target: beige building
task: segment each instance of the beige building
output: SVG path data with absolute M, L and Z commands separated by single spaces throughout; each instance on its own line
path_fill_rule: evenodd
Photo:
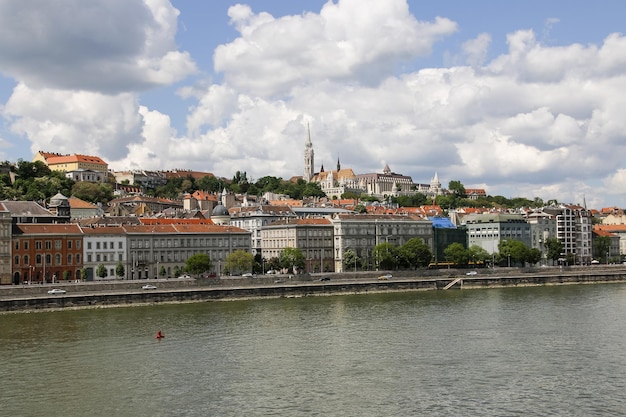
M 279 220 L 261 228 L 261 235 L 262 257 L 268 259 L 279 257 L 285 248 L 299 248 L 305 256 L 305 268 L 304 272 L 309 273 L 334 271 L 333 256 L 333 226 L 330 220 L 321 218 L 311 218 L 307 219 L 289 219 Z
M 56 171 L 70 172 L 75 171 L 94 171 L 104 173 L 108 173 L 108 164 L 100 158 L 96 156 L 92 156 L 76 154 L 70 155 L 68 154 L 64 155 L 56 153 L 52 153 L 39 151 L 34 157 L 32 162 L 40 161 L 46 164 L 51 170 Z

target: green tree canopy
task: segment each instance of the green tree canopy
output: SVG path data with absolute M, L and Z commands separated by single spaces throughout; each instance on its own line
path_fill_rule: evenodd
M 294 248 L 288 247 L 283 249 L 280 255 L 280 264 L 282 268 L 286 268 L 295 273 L 299 269 L 304 268 L 305 264 L 305 257 L 303 253 L 299 248 Z
M 394 245 L 387 242 L 383 242 L 375 246 L 372 252 L 372 256 L 377 267 L 381 269 L 393 269 L 396 264 L 397 264 L 399 255 L 398 248 Z
M 209 255 L 205 253 L 196 253 L 188 258 L 186 262 L 185 267 L 186 271 L 194 275 L 198 275 L 210 271 L 212 264 Z
M 120 261 L 119 261 L 116 266 L 116 270 L 115 270 L 117 278 L 118 277 L 124 277 L 125 273 L 125 269 L 124 264 Z
M 416 268 L 419 267 L 426 267 L 431 262 L 433 254 L 428 245 L 420 238 L 411 238 L 399 248 L 399 254 L 403 264 Z
M 555 261 L 559 259 L 563 250 L 563 246 L 561 242 L 556 238 L 547 238 L 545 242 L 545 246 L 547 251 L 547 258 Z
M 488 251 L 481 247 L 477 245 L 473 245 L 468 248 L 468 260 L 476 262 L 487 262 L 492 259 L 492 255 Z
M 357 268 L 361 268 L 362 264 L 361 265 L 361 260 L 358 256 L 355 250 L 351 249 L 347 249 L 343 255 L 343 260 L 344 270 L 349 271 L 355 270 Z
M 456 242 L 451 244 L 446 248 L 444 250 L 444 256 L 446 260 L 460 266 L 464 266 L 467 265 L 469 258 L 469 251 L 460 243 Z
M 225 265 L 231 273 L 235 273 L 252 272 L 254 263 L 254 256 L 250 253 L 246 251 L 242 250 L 237 250 L 227 255 L 225 260 L 226 264 Z
M 97 267 L 95 272 L 97 277 L 104 278 L 108 275 L 108 272 L 106 268 L 103 264 L 99 264 Z

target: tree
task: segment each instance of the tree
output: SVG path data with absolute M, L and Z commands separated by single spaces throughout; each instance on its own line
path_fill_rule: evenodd
M 545 240 L 545 245 L 547 252 L 547 259 L 552 259 L 550 260 L 555 261 L 559 259 L 563 250 L 563 246 L 561 242 L 556 238 L 549 238 Z
M 604 259 L 605 264 L 607 262 L 609 250 L 611 245 L 611 240 L 609 236 L 598 236 L 594 242 L 594 257 L 601 259 Z
M 110 184 L 99 184 L 83 181 L 74 183 L 71 190 L 71 195 L 82 200 L 94 203 L 101 202 L 106 203 L 113 199 L 113 190 Z
M 167 273 L 165 266 L 161 265 L 159 271 L 158 270 L 158 275 L 161 277 L 165 277 Z
M 466 190 L 462 183 L 457 180 L 453 180 L 449 182 L 448 190 L 454 195 L 460 198 L 465 198 L 467 197 Z
M 399 252 L 396 246 L 386 242 L 379 244 L 375 246 L 372 252 L 372 256 L 378 268 L 383 269 L 392 269 L 397 264 Z
M 209 255 L 205 253 L 196 253 L 188 258 L 186 262 L 185 268 L 190 274 L 197 275 L 201 274 L 210 270 L 212 265 Z
M 346 271 L 353 270 L 362 266 L 361 264 L 361 260 L 358 256 L 355 250 L 351 249 L 347 249 L 344 253 L 343 258 L 343 264 Z
M 125 276 L 125 269 L 124 264 L 120 261 L 119 261 L 116 266 L 115 272 L 117 277 L 121 278 Z
M 198 190 L 203 190 L 209 192 L 218 192 L 222 191 L 225 187 L 224 181 L 212 175 L 207 175 L 197 180 L 195 184 Z
M 236 250 L 226 256 L 225 262 L 225 266 L 231 273 L 234 272 L 239 273 L 252 271 L 254 263 L 254 256 L 250 253 L 246 251 L 242 250 Z
M 411 238 L 399 248 L 399 253 L 404 263 L 411 267 L 417 268 L 418 267 L 426 267 L 432 259 L 433 255 L 428 245 L 420 238 Z
M 535 248 L 530 248 L 528 252 L 528 256 L 526 260 L 526 262 L 527 262 L 533 265 L 537 264 L 541 259 L 542 255 L 541 251 L 539 249 Z
M 486 263 L 493 257 L 485 249 L 477 245 L 473 245 L 468 248 L 468 256 L 470 261 L 477 262 L 482 262 Z
M 300 249 L 288 247 L 283 249 L 280 255 L 280 264 L 282 268 L 286 268 L 296 273 L 300 268 L 304 268 L 305 264 L 305 259 L 304 255 Z
M 271 257 L 266 263 L 266 271 L 271 270 L 277 271 L 281 269 L 281 262 L 279 257 Z
M 177 265 L 176 265 L 173 270 L 174 275 L 175 277 L 179 277 L 181 275 L 182 271 L 181 267 Z
M 100 278 L 105 278 L 108 274 L 106 267 L 102 264 L 99 264 L 97 267 L 96 272 L 96 276 L 98 276 Z
M 466 266 L 468 262 L 469 258 L 468 250 L 460 243 L 456 242 L 449 245 L 444 251 L 444 256 L 446 260 L 453 263 L 458 266 Z
M 529 249 L 523 242 L 516 240 L 501 240 L 498 246 L 502 261 L 507 260 L 507 266 L 517 263 L 524 265 L 530 255 L 528 253 Z
M 81 280 L 86 281 L 88 277 L 88 272 L 86 268 L 82 268 L 80 273 L 81 275 Z

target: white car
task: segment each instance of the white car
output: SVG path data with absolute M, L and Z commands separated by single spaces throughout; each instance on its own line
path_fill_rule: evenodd
M 179 275 L 178 279 L 189 279 L 191 278 L 188 274 L 184 274 L 180 276 Z
M 252 273 L 246 273 L 242 274 L 242 277 L 252 277 L 255 275 Z
M 49 294 L 65 294 L 66 292 L 65 290 L 59 289 L 52 289 L 46 292 Z
M 147 284 L 142 286 L 142 289 L 147 290 L 152 290 L 157 289 L 157 287 L 153 285 L 149 284 Z
M 475 271 L 470 271 L 465 274 L 469 276 L 477 275 L 477 272 Z

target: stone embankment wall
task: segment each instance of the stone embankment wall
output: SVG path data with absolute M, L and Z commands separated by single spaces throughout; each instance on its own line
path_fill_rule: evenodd
M 378 278 L 383 272 L 333 274 L 329 275 L 267 276 L 249 278 L 235 277 L 223 277 L 219 279 L 197 280 L 162 280 L 73 283 L 51 285 L 7 286 L 0 288 L 0 311 L 13 311 L 74 308 L 103 307 L 119 305 L 136 305 L 268 297 L 294 297 L 339 294 L 353 294 L 400 291 L 443 290 L 451 284 L 450 290 L 459 289 L 498 287 L 551 285 L 585 283 L 603 283 L 607 282 L 626 283 L 626 267 L 594 268 L 567 269 L 553 268 L 531 270 L 509 269 L 481 270 L 475 275 L 466 275 L 467 270 L 425 271 L 391 271 L 395 276 L 384 280 Z M 52 288 L 64 288 L 68 293 L 50 296 L 47 291 Z M 147 283 L 154 284 L 158 289 L 145 290 L 140 287 Z M 321 276 L 328 277 L 329 281 L 320 281 Z

